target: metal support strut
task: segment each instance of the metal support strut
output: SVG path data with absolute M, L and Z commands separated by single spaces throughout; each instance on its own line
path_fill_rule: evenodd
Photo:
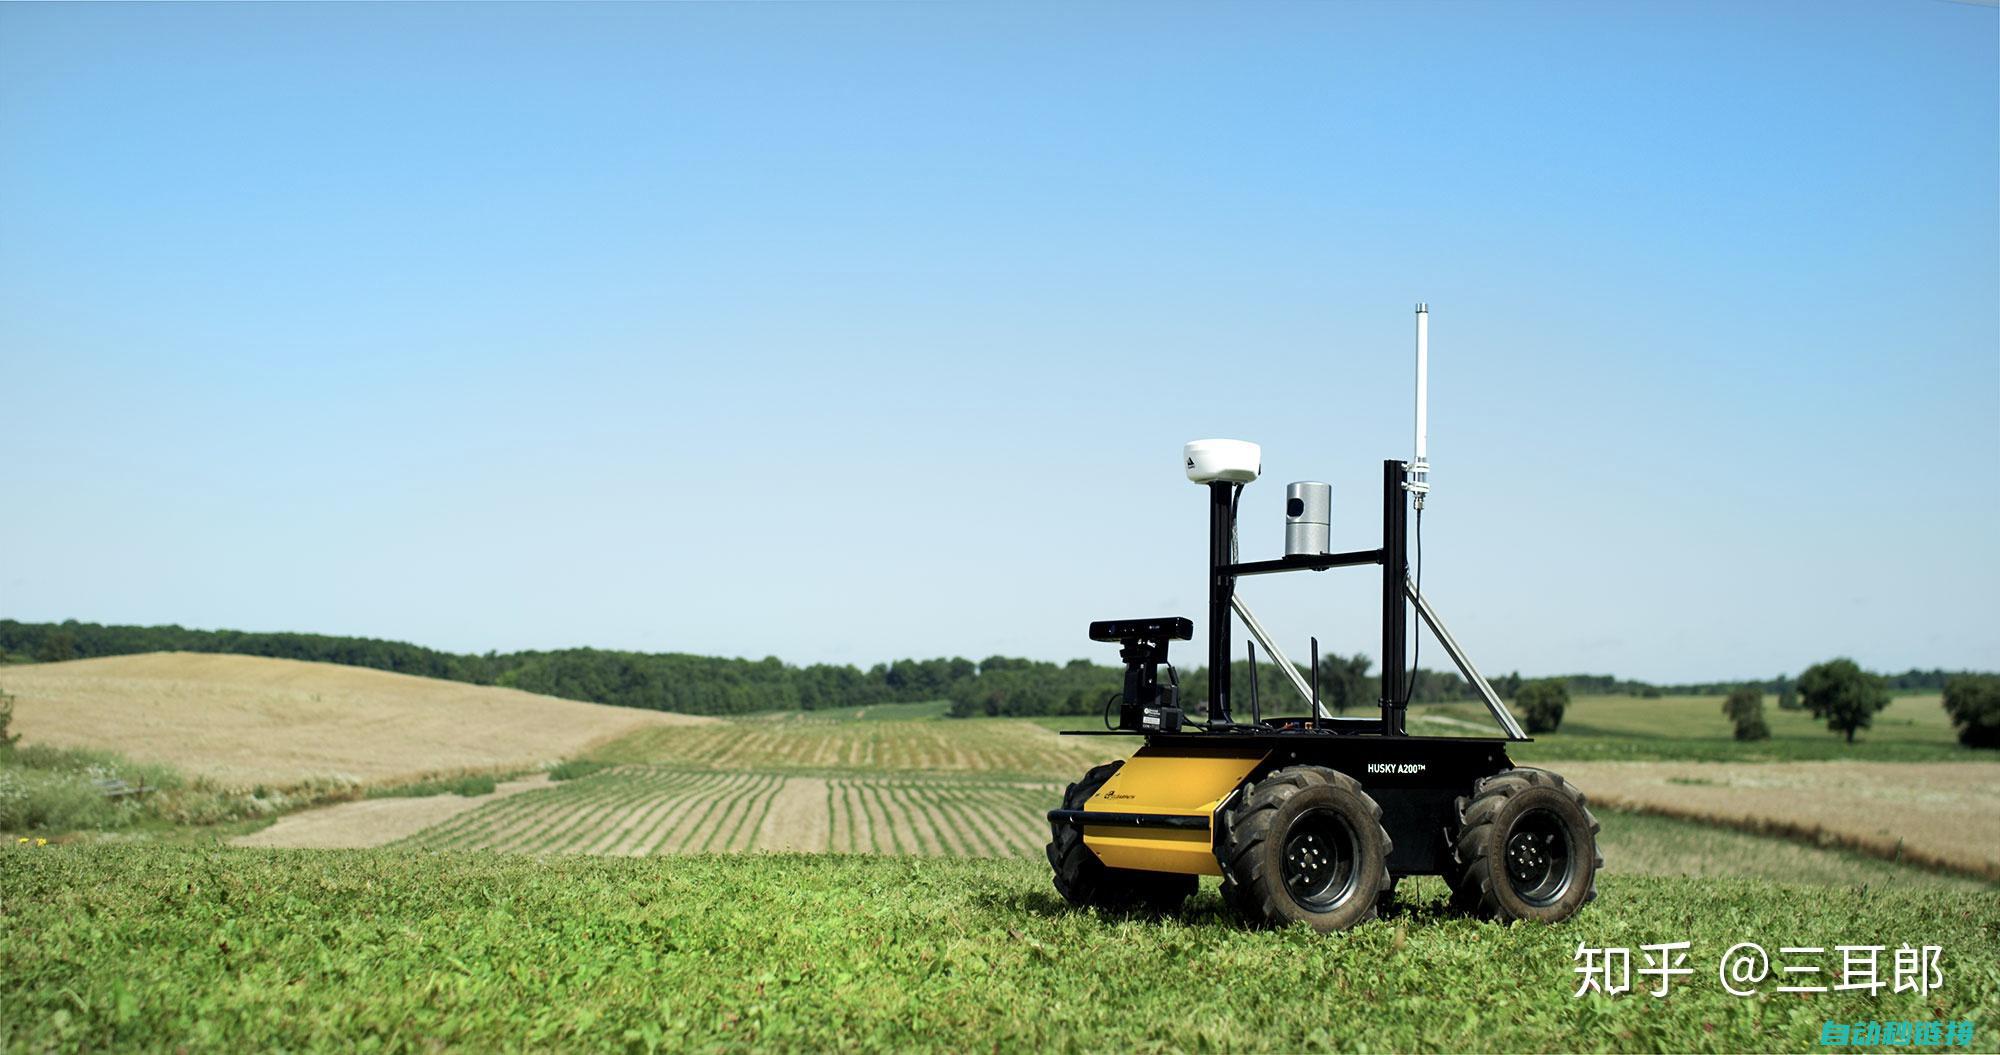
M 1209 684 L 1208 719 L 1211 724 L 1231 724 L 1230 705 L 1231 674 L 1230 615 L 1236 577 L 1224 569 L 1233 564 L 1234 502 L 1237 485 L 1222 481 L 1210 482 L 1210 572 L 1208 616 L 1208 662 Z
M 1510 740 L 1525 740 L 1529 739 L 1507 707 L 1446 628 L 1426 599 L 1419 594 L 1414 584 L 1406 578 L 1404 584 L 1408 599 L 1416 605 L 1420 617 L 1453 660 L 1460 672 L 1479 693 L 1490 712 Z
M 1384 461 L 1383 503 L 1383 535 L 1380 706 L 1383 735 L 1404 736 L 1404 709 L 1407 701 L 1406 662 L 1407 607 L 1404 586 L 1407 576 L 1407 499 L 1404 486 L 1406 467 L 1400 460 Z

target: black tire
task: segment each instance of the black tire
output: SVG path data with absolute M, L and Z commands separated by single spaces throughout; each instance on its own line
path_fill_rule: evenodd
M 1225 873 L 1219 889 L 1219 894 L 1226 911 L 1235 916 L 1248 920 L 1257 920 L 1257 909 L 1245 893 L 1244 888 L 1238 885 Z
M 1225 904 L 1251 921 L 1279 926 L 1303 922 L 1322 932 L 1347 929 L 1377 916 L 1381 893 L 1391 884 L 1385 864 L 1393 846 L 1380 822 L 1381 808 L 1354 779 L 1335 770 L 1312 766 L 1293 766 L 1272 772 L 1245 790 L 1225 812 L 1221 844 Z
M 1458 871 L 1452 882 L 1452 908 L 1476 917 L 1504 922 L 1521 920 L 1550 923 L 1564 921 L 1596 897 L 1595 876 L 1604 863 L 1595 843 L 1599 828 L 1581 792 L 1554 773 L 1536 769 L 1512 769 L 1477 782 L 1472 797 L 1459 799 L 1460 824 L 1453 841 Z
M 1197 876 L 1109 868 L 1085 844 L 1080 826 L 1051 821 L 1052 838 L 1046 849 L 1056 889 L 1071 906 L 1121 910 L 1141 909 L 1157 913 L 1175 912 L 1199 888 Z M 1065 790 L 1063 809 L 1080 809 L 1124 763 L 1120 761 L 1095 767 Z

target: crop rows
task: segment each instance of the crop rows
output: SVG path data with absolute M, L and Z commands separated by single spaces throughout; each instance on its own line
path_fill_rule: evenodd
M 997 781 L 874 777 L 825 779 L 776 773 L 719 772 L 652 766 L 626 766 L 594 776 L 504 798 L 458 815 L 394 844 L 408 848 L 432 850 L 496 850 L 545 854 L 569 853 L 644 856 L 653 854 L 781 850 L 994 857 L 1034 855 L 1048 838 L 1043 814 L 1058 794 L 1054 785 Z
M 741 850 L 750 848 L 783 777 L 770 774 L 705 772 L 648 767 L 627 767 L 505 799 L 459 815 L 396 844 L 423 849 L 487 849 L 539 853 L 583 853 L 624 855 Z
M 722 769 L 958 773 L 981 773 L 1071 779 L 1103 759 L 1101 747 L 1024 722 L 856 722 L 836 723 L 776 722 L 731 722 L 714 725 L 650 730 L 627 738 L 616 745 L 615 761 L 678 764 Z
M 871 778 L 828 780 L 829 849 L 838 852 L 994 857 L 1038 855 L 1049 836 L 1044 814 L 1058 793 L 1053 787 L 1028 784 L 919 781 Z

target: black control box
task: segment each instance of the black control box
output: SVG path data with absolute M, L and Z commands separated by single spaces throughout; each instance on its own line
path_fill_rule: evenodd
M 1121 642 L 1121 658 L 1126 666 L 1120 710 L 1119 728 L 1144 733 L 1171 733 L 1180 731 L 1183 719 L 1177 684 L 1158 682 L 1158 667 L 1168 663 L 1168 649 L 1170 641 L 1192 639 L 1192 622 L 1184 617 L 1164 617 L 1149 619 L 1097 621 L 1089 625 L 1092 640 Z
M 1172 685 L 1155 685 L 1156 694 L 1153 701 L 1136 707 L 1121 707 L 1121 727 L 1148 733 L 1172 733 L 1181 731 L 1183 712 L 1178 703 L 1178 688 Z

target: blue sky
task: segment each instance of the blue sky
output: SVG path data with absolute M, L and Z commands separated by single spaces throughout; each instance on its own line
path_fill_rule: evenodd
M 1409 454 L 1411 304 L 1433 305 L 1433 498 L 1425 520 L 1425 587 L 1484 668 L 1683 679 L 1776 674 L 1843 652 L 1877 668 L 2000 665 L 2000 27 L 1993 7 L 1916 1 L 1863 4 L 300 6 L 0 6 L 0 400 L 7 464 L 0 530 L 0 616 L 370 634 L 465 651 L 582 645 L 861 663 L 917 654 L 1116 658 L 1083 636 L 1091 618 L 1202 613 L 1205 496 L 1179 473 L 1180 444 L 1214 435 L 1262 442 L 1267 475 L 1243 499 L 1245 556 L 1277 555 L 1286 480 L 1333 483 L 1336 546 L 1373 546 L 1380 460 Z M 1246 582 L 1243 593 L 1285 643 L 1374 652 L 1372 580 L 1353 571 Z

